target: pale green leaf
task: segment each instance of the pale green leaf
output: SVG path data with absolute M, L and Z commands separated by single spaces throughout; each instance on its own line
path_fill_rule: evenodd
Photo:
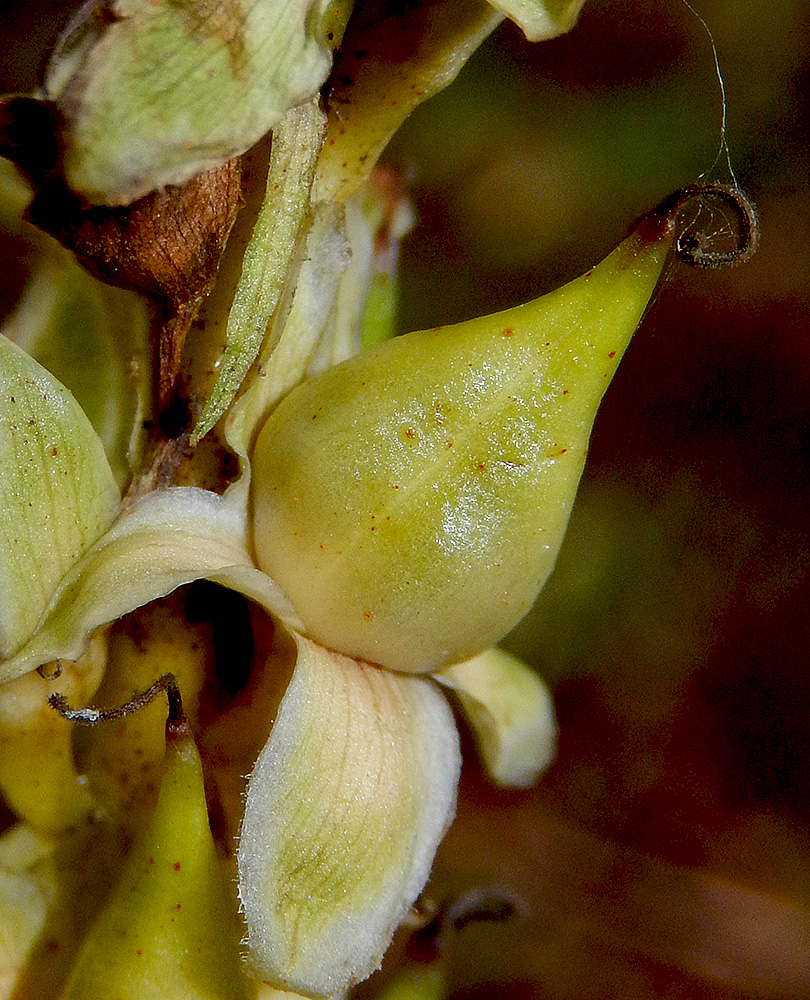
M 446 667 L 435 675 L 436 679 L 454 690 L 474 733 L 485 767 L 497 783 L 508 787 L 528 787 L 545 771 L 552 761 L 556 752 L 557 729 L 551 694 L 539 676 L 519 659 L 497 648 L 492 648 L 466 661 Z
M 64 117 L 64 169 L 69 185 L 91 203 L 126 204 L 156 188 L 182 182 L 245 151 L 271 129 L 289 109 L 315 96 L 327 77 L 332 59 L 330 33 L 348 14 L 347 3 L 326 0 L 228 0 L 214 3 L 209 0 L 112 0 L 83 12 L 59 45 L 47 70 L 44 96 L 56 101 Z
M 119 486 L 123 488 L 129 480 L 143 434 L 143 420 L 149 405 L 151 352 L 148 342 L 148 320 L 146 303 L 132 293 L 106 285 L 93 278 L 66 253 L 50 253 L 27 287 L 20 303 L 6 325 L 5 334 L 39 362 L 71 391 L 100 437 Z
M 249 959 L 260 977 L 277 986 L 315 996 L 331 996 L 376 970 L 394 931 L 425 884 L 438 844 L 453 816 L 460 762 L 457 731 L 446 701 L 429 680 L 393 674 L 328 651 L 298 636 L 298 661 L 269 740 L 250 779 L 238 854 L 240 895 L 247 924 Z
M 569 30 L 574 25 L 585 0 L 490 0 L 493 6 L 519 25 L 530 42 L 553 38 Z
M 41 366 L 5 337 L 0 336 L 0 658 L 12 657 L 33 632 L 62 578 L 111 523 L 119 506 L 119 493 L 100 440 L 72 395 Z
M 193 580 L 205 578 L 237 590 L 291 623 L 298 621 L 284 596 L 267 576 L 254 568 L 246 545 L 244 513 L 215 494 L 198 488 L 181 487 L 146 495 L 118 518 L 114 525 L 69 573 L 53 597 L 42 627 L 16 655 L 0 665 L 0 683 L 57 658 L 75 660 L 82 654 L 94 630 Z
M 218 372 L 215 384 L 194 430 L 192 441 L 197 442 L 209 431 L 231 403 L 251 365 L 257 357 L 272 316 L 289 276 L 289 270 L 309 206 L 309 197 L 316 157 L 323 139 L 324 117 L 314 102 L 294 109 L 283 118 L 274 132 L 264 199 L 242 260 L 240 277 L 227 315 L 223 356 L 217 363 Z M 208 325 L 216 325 L 220 317 L 215 314 L 208 317 Z

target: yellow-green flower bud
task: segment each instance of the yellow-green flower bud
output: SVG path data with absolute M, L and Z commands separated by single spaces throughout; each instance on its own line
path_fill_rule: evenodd
M 584 465 L 592 425 L 600 401 L 659 279 L 681 205 L 704 190 L 691 189 L 674 197 L 644 221 L 605 261 L 568 285 L 526 305 L 450 327 L 417 332 L 385 343 L 297 387 L 273 412 L 258 436 L 254 457 L 254 542 L 259 565 L 287 592 L 309 635 L 324 646 L 397 670 L 430 671 L 469 657 L 496 642 L 527 612 L 553 568 Z M 683 255 L 695 256 L 692 239 L 678 242 Z

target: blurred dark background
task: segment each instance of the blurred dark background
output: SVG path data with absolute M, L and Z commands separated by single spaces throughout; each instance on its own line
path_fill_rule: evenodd
M 446 946 L 447 978 L 454 996 L 469 998 L 781 998 L 810 996 L 810 587 L 810 217 L 808 135 L 810 104 L 810 5 L 802 0 L 693 0 L 714 35 L 727 93 L 727 136 L 735 177 L 759 205 L 761 249 L 750 265 L 718 273 L 673 267 L 622 363 L 599 414 L 586 473 L 557 570 L 534 610 L 504 644 L 534 665 L 553 685 L 560 727 L 559 757 L 537 789 L 525 794 L 497 791 L 481 775 L 469 749 L 457 822 L 442 849 L 430 891 L 439 904 L 482 886 L 521 898 L 523 919 L 471 925 Z M 711 45 L 698 19 L 681 0 L 587 0 L 577 28 L 560 39 L 531 46 L 510 23 L 495 31 L 451 88 L 418 110 L 385 155 L 387 163 L 408 175 L 420 223 L 403 246 L 399 321 L 403 330 L 443 323 L 523 302 L 586 270 L 625 236 L 635 219 L 675 189 L 701 177 L 730 180 L 724 158 L 716 163 L 723 109 Z M 30 91 L 44 52 L 69 13 L 62 3 L 8 3 L 0 28 L 1 88 Z M 14 243 L 3 243 L 7 302 L 14 298 L 23 270 L 14 265 Z

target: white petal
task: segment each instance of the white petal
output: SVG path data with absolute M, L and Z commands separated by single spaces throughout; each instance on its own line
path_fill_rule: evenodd
M 251 776 L 238 855 L 240 894 L 248 927 L 250 961 L 259 975 L 276 986 L 316 996 L 332 996 L 376 971 L 393 933 L 426 882 L 439 843 L 454 814 L 460 760 L 457 731 L 448 704 L 429 679 L 397 675 L 334 653 L 298 636 L 299 659 L 270 738 Z

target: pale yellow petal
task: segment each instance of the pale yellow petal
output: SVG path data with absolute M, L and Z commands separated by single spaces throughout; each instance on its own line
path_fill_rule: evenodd
M 495 781 L 506 787 L 528 787 L 547 769 L 556 754 L 557 728 L 551 694 L 541 678 L 527 665 L 515 657 L 497 648 L 491 648 L 468 660 L 445 668 L 435 675 L 437 680 L 454 690 L 474 733 L 485 766 Z
M 273 985 L 315 996 L 333 996 L 376 971 L 393 932 L 424 886 L 439 842 L 453 817 L 460 762 L 457 731 L 446 701 L 430 680 L 396 675 L 333 653 L 298 636 L 299 660 L 270 738 L 251 776 L 239 849 L 240 894 L 247 923 L 250 960 L 258 974 Z
M 295 619 L 288 602 L 270 578 L 254 567 L 246 544 L 245 513 L 209 491 L 191 487 L 180 487 L 148 494 L 121 515 L 114 525 L 66 576 L 52 600 L 41 628 L 12 659 L 0 663 L 0 683 L 57 658 L 76 660 L 84 650 L 95 629 L 194 580 L 205 578 L 239 591 L 273 613 L 294 623 Z

